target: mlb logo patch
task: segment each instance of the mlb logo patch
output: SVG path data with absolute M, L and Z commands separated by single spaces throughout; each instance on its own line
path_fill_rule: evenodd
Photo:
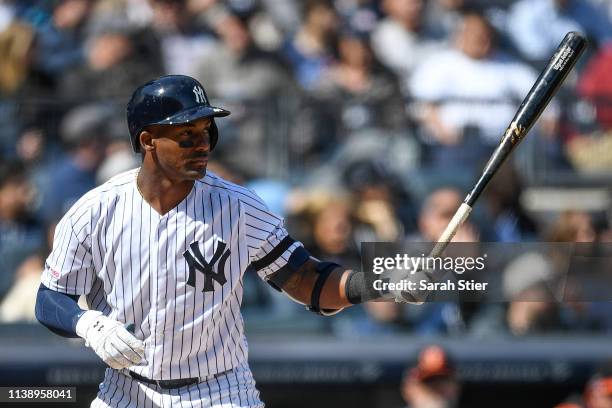
M 60 272 L 50 267 L 51 266 L 47 263 L 45 263 L 45 266 L 46 268 L 49 272 L 52 277 L 56 279 L 59 279 L 61 275 Z

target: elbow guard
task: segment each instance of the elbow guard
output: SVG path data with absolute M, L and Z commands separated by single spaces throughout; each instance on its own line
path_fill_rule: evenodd
M 308 310 L 323 316 L 329 316 L 339 312 L 343 309 L 324 309 L 320 308 L 320 296 L 325 283 L 332 271 L 341 265 L 331 262 L 319 262 L 316 267 L 316 269 L 318 276 L 313 289 L 311 297 L 311 305 L 306 307 Z

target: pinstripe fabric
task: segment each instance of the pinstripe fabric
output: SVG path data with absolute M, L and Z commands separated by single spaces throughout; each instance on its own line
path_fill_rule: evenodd
M 210 380 L 188 386 L 175 389 L 162 389 L 155 385 L 143 384 L 115 370 L 107 369 L 104 380 L 100 385 L 97 397 L 91 404 L 91 408 L 136 408 L 147 407 L 224 408 L 254 408 L 265 407 L 260 398 L 251 372 L 247 365 L 239 365 L 230 371 Z
M 41 282 L 51 289 L 70 294 L 84 294 L 90 309 L 99 310 L 118 321 L 135 325 L 134 335 L 145 342 L 145 361 L 131 370 L 147 378 L 161 380 L 211 376 L 247 364 L 248 352 L 240 311 L 243 289 L 242 278 L 252 262 L 262 259 L 287 236 L 282 219 L 270 213 L 263 202 L 252 191 L 225 181 L 211 173 L 196 182 L 187 197 L 168 213 L 160 215 L 143 199 L 136 187 L 137 169 L 121 174 L 83 196 L 62 219 L 56 229 L 53 249 L 47 260 Z M 292 253 L 301 243 L 295 242 L 277 257 L 256 271 L 262 279 L 284 266 Z M 114 379 L 107 373 L 105 384 L 118 384 L 126 392 L 125 387 L 132 386 L 132 380 Z M 225 377 L 226 385 L 219 379 L 211 380 L 218 389 L 226 387 L 234 381 Z M 120 402 L 107 395 L 114 404 Z M 210 383 L 205 391 L 215 388 Z M 211 397 L 202 395 L 198 400 Z

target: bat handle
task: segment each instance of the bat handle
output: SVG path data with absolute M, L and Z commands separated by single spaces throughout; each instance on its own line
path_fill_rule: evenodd
M 439 257 L 455 235 L 458 230 L 468 217 L 472 210 L 471 206 L 464 202 L 458 209 L 433 248 L 429 255 L 432 258 Z

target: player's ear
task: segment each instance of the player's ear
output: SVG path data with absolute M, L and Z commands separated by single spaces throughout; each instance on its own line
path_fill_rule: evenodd
M 151 151 L 155 150 L 155 145 L 154 141 L 153 136 L 148 130 L 143 130 L 140 134 L 139 139 L 141 150 L 146 151 Z

